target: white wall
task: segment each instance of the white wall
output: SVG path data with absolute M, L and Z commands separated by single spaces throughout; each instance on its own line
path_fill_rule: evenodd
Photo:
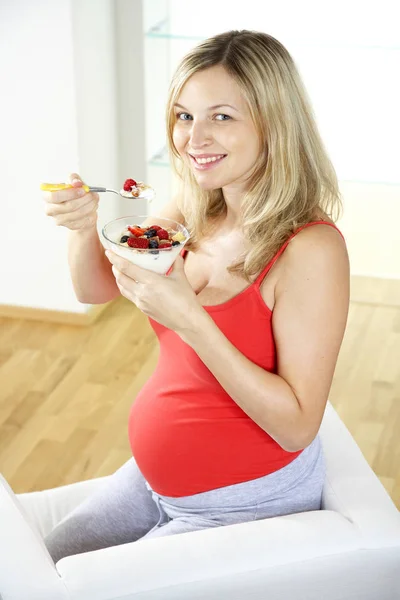
M 115 18 L 113 0 L 70 0 L 72 19 L 72 46 L 74 73 L 76 114 L 78 137 L 78 171 L 90 185 L 121 189 L 119 169 L 120 156 L 118 126 L 118 79 L 116 67 L 116 51 Z M 119 209 L 119 198 L 113 194 L 102 195 L 99 207 L 99 225 L 103 224 L 116 216 Z
M 69 170 L 78 169 L 78 140 L 72 43 L 72 29 L 70 3 L 66 0 L 58 2 L 20 0 L 16 2 L 9 0 L 0 4 L 0 55 L 2 92 L 0 102 L 1 137 L 0 150 L 3 234 L 0 238 L 1 268 L 1 280 L 0 303 L 22 305 L 29 300 L 29 306 L 78 310 L 71 288 L 65 277 L 65 231 L 55 229 L 49 219 L 44 216 L 39 186 L 41 180 L 64 181 Z
M 78 171 L 89 184 L 119 187 L 118 158 L 119 154 L 116 109 L 116 83 L 113 2 L 108 0 L 3 0 L 0 4 L 0 67 L 2 92 L 0 98 L 0 160 L 2 195 L 2 234 L 0 238 L 0 303 L 81 313 L 89 308 L 76 300 L 69 277 L 66 247 L 67 229 L 54 226 L 53 220 L 45 215 L 39 187 L 41 181 L 66 181 L 70 172 Z M 112 194 L 102 197 L 99 215 L 101 224 L 119 215 L 119 205 Z

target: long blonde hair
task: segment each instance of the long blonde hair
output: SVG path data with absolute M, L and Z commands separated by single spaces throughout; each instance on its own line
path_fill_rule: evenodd
M 186 81 L 195 73 L 220 64 L 235 79 L 247 101 L 263 149 L 256 164 L 240 209 L 243 236 L 249 243 L 249 250 L 228 267 L 228 271 L 242 276 L 250 282 L 273 257 L 292 232 L 302 225 L 312 221 L 318 208 L 335 221 L 340 217 L 343 208 L 336 174 L 319 133 L 310 101 L 294 61 L 284 46 L 273 37 L 261 32 L 243 30 L 222 33 L 206 40 L 189 52 L 181 61 L 171 81 L 166 115 L 168 141 L 172 167 L 180 182 L 181 190 L 178 199 L 178 205 L 191 236 L 186 248 L 195 250 L 201 239 L 209 233 L 217 219 L 227 213 L 222 189 L 203 190 L 197 183 L 190 169 L 180 157 L 173 143 L 173 133 L 175 122 L 174 106 Z

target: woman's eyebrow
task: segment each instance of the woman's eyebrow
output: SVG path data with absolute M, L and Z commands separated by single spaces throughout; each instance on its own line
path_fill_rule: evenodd
M 236 111 L 239 112 L 238 109 L 233 106 L 229 104 L 220 104 L 212 106 L 211 106 L 206 110 L 212 110 L 223 107 L 227 107 L 231 108 Z M 178 107 L 184 110 L 189 110 L 185 108 L 185 107 L 178 103 L 175 103 L 174 106 L 177 107 Z

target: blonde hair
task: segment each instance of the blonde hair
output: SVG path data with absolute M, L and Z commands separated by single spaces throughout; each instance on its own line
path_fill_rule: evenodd
M 186 248 L 195 250 L 202 238 L 208 234 L 217 218 L 227 213 L 222 189 L 203 190 L 197 183 L 189 167 L 181 159 L 172 141 L 175 122 L 174 106 L 185 83 L 195 73 L 217 65 L 223 66 L 239 85 L 248 105 L 263 148 L 251 178 L 240 209 L 243 236 L 249 243 L 249 251 L 228 267 L 228 272 L 240 274 L 250 282 L 273 257 L 289 236 L 300 226 L 312 221 L 318 208 L 335 221 L 341 216 L 342 206 L 336 173 L 326 151 L 318 130 L 310 101 L 294 61 L 283 45 L 273 37 L 261 32 L 242 30 L 223 33 L 206 40 L 193 49 L 182 59 L 171 82 L 167 107 L 167 134 L 172 167 L 178 177 L 181 189 L 177 203 L 191 236 Z

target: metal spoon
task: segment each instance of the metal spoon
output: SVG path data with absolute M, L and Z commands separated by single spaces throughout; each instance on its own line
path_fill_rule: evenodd
M 118 191 L 110 188 L 89 186 L 85 184 L 81 187 L 87 192 L 111 192 L 121 196 L 126 199 L 144 199 L 150 202 L 155 196 L 155 192 L 153 188 L 149 187 L 144 190 L 137 196 L 133 196 L 124 190 Z M 42 183 L 40 187 L 42 191 L 48 191 L 52 192 L 67 189 L 73 188 L 72 184 L 60 183 L 53 184 L 51 183 Z

